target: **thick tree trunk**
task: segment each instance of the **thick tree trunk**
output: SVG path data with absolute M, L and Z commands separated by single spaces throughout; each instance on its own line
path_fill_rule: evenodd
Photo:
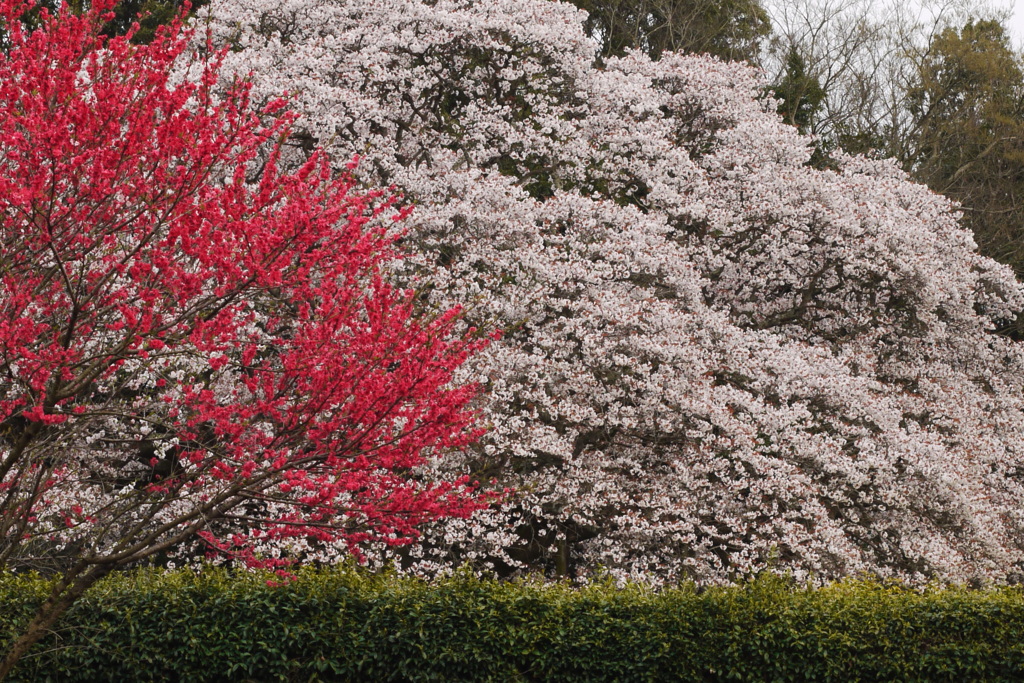
M 556 541 L 557 554 L 556 555 L 556 570 L 557 576 L 561 578 L 568 577 L 570 568 L 569 561 L 569 543 L 567 538 L 563 536 Z
M 5 679 L 24 655 L 28 652 L 35 643 L 45 636 L 69 607 L 100 579 L 110 572 L 111 568 L 107 565 L 78 566 L 64 575 L 53 588 L 48 598 L 40 607 L 20 637 L 13 643 L 0 664 L 0 681 Z

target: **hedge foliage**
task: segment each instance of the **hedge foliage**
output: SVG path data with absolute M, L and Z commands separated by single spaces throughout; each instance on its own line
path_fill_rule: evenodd
M 208 570 L 201 573 L 142 571 L 111 576 L 72 609 L 56 631 L 23 662 L 15 679 L 36 681 L 177 680 L 200 681 L 845 681 L 1024 681 L 1024 591 L 1017 588 L 988 589 L 938 588 L 918 590 L 866 580 L 849 581 L 817 589 L 799 588 L 781 577 L 767 576 L 743 586 L 700 590 L 690 585 L 656 592 L 637 586 L 596 585 L 583 588 L 527 582 L 502 583 L 461 575 L 434 582 L 343 569 L 303 571 L 285 585 L 268 585 L 267 576 Z M 12 638 L 46 594 L 46 580 L 32 576 L 0 575 L 0 642 Z

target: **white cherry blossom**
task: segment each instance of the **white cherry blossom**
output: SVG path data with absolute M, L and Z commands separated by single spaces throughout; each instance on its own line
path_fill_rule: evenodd
M 657 62 L 637 53 L 594 67 L 595 46 L 581 31 L 581 13 L 566 3 L 543 0 L 215 0 L 202 14 L 216 43 L 232 46 L 227 66 L 251 78 L 261 98 L 292 92 L 301 118 L 295 153 L 314 143 L 327 145 L 340 163 L 359 155 L 358 173 L 368 184 L 394 184 L 416 205 L 404 243 L 416 252 L 402 271 L 428 306 L 466 305 L 469 323 L 505 331 L 464 373 L 488 389 L 480 407 L 491 430 L 475 451 L 444 459 L 430 474 L 445 478 L 468 472 L 516 488 L 506 505 L 438 526 L 400 560 L 407 569 L 431 574 L 465 561 L 504 572 L 532 567 L 584 576 L 602 568 L 619 577 L 724 581 L 770 568 L 814 580 L 868 572 L 911 579 L 1006 580 L 1017 576 L 1023 560 L 1024 360 L 1019 346 L 993 334 L 994 323 L 1024 305 L 1024 293 L 1008 269 L 980 256 L 950 202 L 913 183 L 889 162 L 837 155 L 831 170 L 809 168 L 810 143 L 777 117 L 758 71 L 703 56 L 666 55 Z

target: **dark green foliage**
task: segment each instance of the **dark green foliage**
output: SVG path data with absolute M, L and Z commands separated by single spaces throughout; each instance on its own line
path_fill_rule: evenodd
M 656 60 L 664 51 L 706 53 L 726 59 L 756 61 L 762 41 L 771 33 L 771 19 L 759 0 L 570 0 L 589 14 L 584 23 L 585 32 L 599 41 L 601 57 L 620 56 L 630 49 L 640 49 Z
M 969 22 L 959 30 L 947 29 L 933 39 L 927 57 L 920 63 L 916 81 L 908 94 L 914 137 L 903 164 L 920 180 L 936 191 L 962 203 L 965 223 L 974 233 L 981 253 L 1014 267 L 1018 278 L 1024 277 L 1024 128 L 1024 56 L 1013 49 L 1006 27 L 995 21 Z M 1008 331 L 1019 339 L 1024 338 L 1024 321 L 1020 316 Z
M 770 88 L 774 97 L 779 100 L 778 112 L 786 123 L 795 127 L 803 134 L 813 133 L 813 125 L 819 115 L 826 96 L 826 92 L 817 78 L 808 73 L 805 60 L 794 46 L 787 55 L 785 72 L 780 80 Z M 826 168 L 831 165 L 829 145 L 818 139 L 810 163 L 819 168 Z
M 14 679 L 35 681 L 178 680 L 201 681 L 347 681 L 1024 681 L 1024 592 L 1015 588 L 976 590 L 956 588 L 915 591 L 871 581 L 850 581 L 815 590 L 798 588 L 782 578 L 769 576 L 742 587 L 699 590 L 692 585 L 656 592 L 637 587 L 551 585 L 484 581 L 464 575 L 432 583 L 348 569 L 302 571 L 294 582 L 268 586 L 266 575 L 143 571 L 109 577 L 70 610 L 60 629 L 21 663 Z M 45 594 L 45 580 L 36 577 L 0 575 L 0 639 L 10 640 Z
M 136 21 L 140 26 L 131 39 L 136 43 L 148 43 L 153 40 L 160 26 L 169 25 L 173 20 L 182 16 L 187 6 L 190 16 L 209 1 L 206 0 L 157 0 L 118 0 L 111 13 L 112 17 L 103 27 L 102 33 L 109 36 L 126 34 Z M 39 26 L 40 11 L 45 10 L 53 15 L 65 3 L 59 0 L 36 0 L 34 7 L 22 16 L 22 22 L 28 28 L 33 30 Z M 91 0 L 68 0 L 66 4 L 76 13 L 80 13 L 90 8 Z M 5 42 L 0 28 L 0 50 L 5 49 Z
M 785 72 L 780 82 L 772 88 L 774 94 L 780 101 L 778 111 L 787 124 L 797 127 L 801 133 L 808 133 L 815 118 L 820 110 L 826 94 L 818 79 L 808 74 L 804 59 L 796 49 L 792 48 L 787 56 Z
M 137 43 L 148 43 L 152 41 L 159 27 L 168 24 L 181 15 L 185 8 L 185 0 L 119 0 L 113 11 L 113 17 L 103 29 L 109 35 L 125 35 L 134 22 L 139 22 L 139 28 L 131 40 Z M 192 0 L 189 4 L 189 12 L 193 13 L 208 2 L 205 0 Z

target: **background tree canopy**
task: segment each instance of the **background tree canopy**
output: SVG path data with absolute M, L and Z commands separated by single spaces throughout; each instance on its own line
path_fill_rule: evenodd
M 982 252 L 1014 267 L 1019 277 L 1024 273 L 1024 67 L 1021 56 L 1011 49 L 1006 31 L 997 21 L 969 22 L 960 29 L 948 28 L 936 37 L 928 54 L 919 67 L 917 78 L 908 94 L 915 142 L 903 162 L 916 176 L 934 190 L 962 203 L 965 224 L 973 230 Z
M 622 56 L 628 49 L 640 49 L 654 59 L 667 51 L 694 53 L 707 53 L 729 60 L 757 61 L 762 42 L 771 32 L 770 18 L 758 0 L 578 0 L 575 4 L 588 13 L 583 29 L 599 43 L 601 56 Z

